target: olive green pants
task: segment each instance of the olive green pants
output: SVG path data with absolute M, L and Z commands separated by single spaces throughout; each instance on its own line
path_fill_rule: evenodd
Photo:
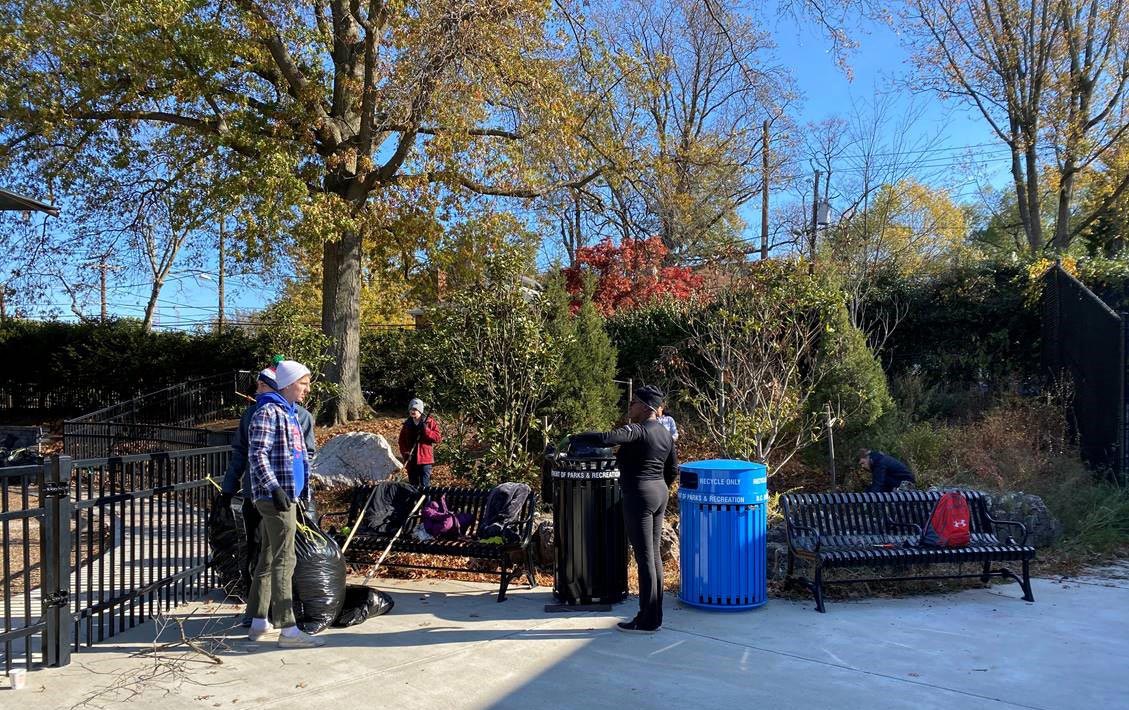
M 260 551 L 258 562 L 252 578 L 248 607 L 255 618 L 270 618 L 276 628 L 287 628 L 295 625 L 292 597 L 292 578 L 295 566 L 296 505 L 292 505 L 286 512 L 279 512 L 271 501 L 255 501 L 255 507 L 262 517 L 259 527 Z

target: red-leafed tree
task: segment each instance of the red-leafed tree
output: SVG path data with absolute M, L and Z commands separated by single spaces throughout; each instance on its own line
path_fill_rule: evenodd
M 686 299 L 701 287 L 703 279 L 689 268 L 662 265 L 669 251 L 659 236 L 643 240 L 629 240 L 617 246 L 608 238 L 593 246 L 578 248 L 575 265 L 564 269 L 568 291 L 577 296 L 584 292 L 586 275 L 594 276 L 596 281 L 592 301 L 601 313 L 606 316 L 618 311 L 636 307 L 663 296 Z

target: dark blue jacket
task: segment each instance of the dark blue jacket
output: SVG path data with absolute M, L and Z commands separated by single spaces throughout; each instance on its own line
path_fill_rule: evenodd
M 894 490 L 904 481 L 914 481 L 915 477 L 911 470 L 901 461 L 887 454 L 877 451 L 872 451 L 869 456 L 872 482 L 865 492 L 890 492 Z

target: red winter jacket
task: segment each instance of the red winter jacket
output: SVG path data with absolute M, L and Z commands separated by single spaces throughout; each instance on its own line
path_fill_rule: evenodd
M 439 443 L 442 439 L 438 424 L 434 417 L 427 415 L 423 421 L 422 425 L 418 426 L 409 418 L 405 420 L 398 437 L 398 445 L 401 457 L 406 465 L 413 463 L 424 464 L 434 464 L 434 458 L 433 445 Z

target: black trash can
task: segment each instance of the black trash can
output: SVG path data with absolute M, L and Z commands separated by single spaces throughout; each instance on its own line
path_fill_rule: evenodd
M 622 497 L 616 461 L 606 448 L 584 451 L 569 451 L 552 459 L 553 514 L 556 555 L 554 595 L 562 605 L 607 605 L 621 601 L 627 596 L 627 540 L 624 526 Z

